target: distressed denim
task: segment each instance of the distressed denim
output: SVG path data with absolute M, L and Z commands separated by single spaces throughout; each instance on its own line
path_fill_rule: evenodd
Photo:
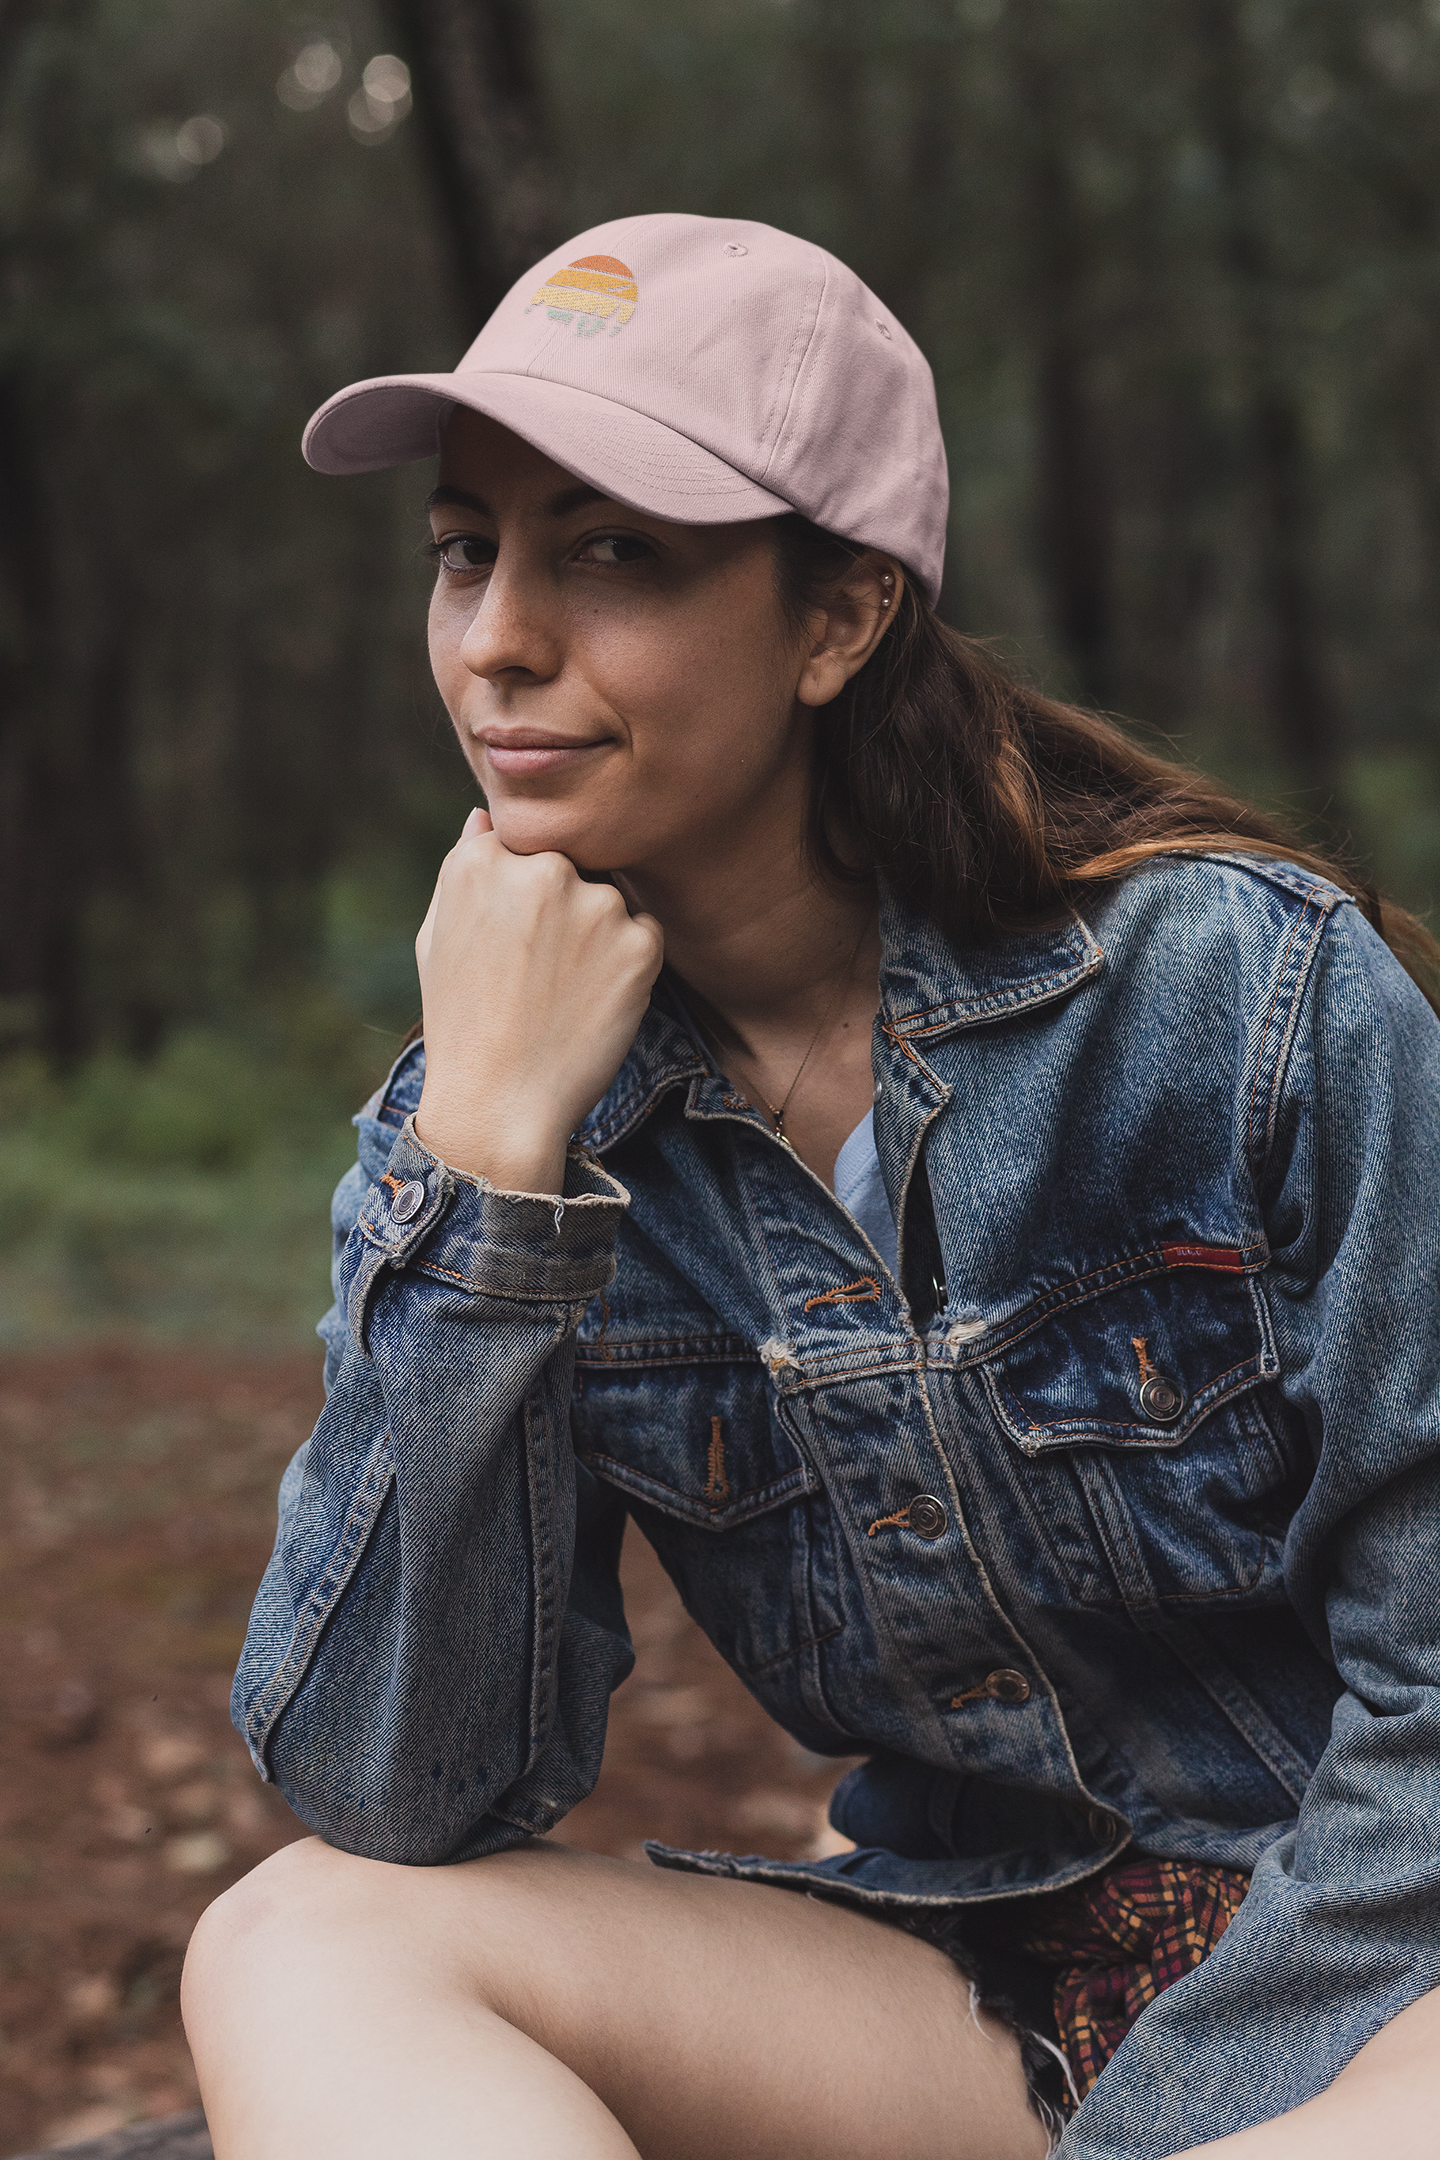
M 925 1917 L 1079 1882 L 1126 1850 L 1254 1870 L 1249 1897 L 1213 1955 L 1144 2013 L 1064 2136 L 1066 2160 L 1150 2160 L 1272 2117 L 1320 2091 L 1384 2021 L 1440 1981 L 1440 1025 L 1353 903 L 1305 871 L 1240 855 L 1161 859 L 1058 928 L 964 950 L 882 895 L 883 989 L 873 1042 L 876 1148 L 900 1236 L 894 1273 L 845 1209 L 717 1072 L 661 982 L 622 1071 L 571 1147 L 563 1205 L 450 1171 L 414 1135 L 424 1050 L 409 1049 L 359 1119 L 359 1163 L 337 1192 L 325 1411 L 282 1483 L 279 1529 L 236 1679 L 233 1711 L 259 1769 L 318 1832 L 344 1850 L 422 1865 L 486 1854 L 551 1828 L 594 1784 L 610 1692 L 632 1666 L 616 1571 L 625 1515 L 650 1539 L 693 1615 L 764 1707 L 809 1750 L 868 1759 L 838 1787 L 831 1818 L 857 1850 L 813 1863 L 653 1850 L 659 1864 L 806 1888 L 876 1912 Z

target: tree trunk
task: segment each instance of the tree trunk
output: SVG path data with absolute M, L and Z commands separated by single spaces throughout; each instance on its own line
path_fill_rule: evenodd
M 0 1036 L 32 1037 L 52 1052 L 66 1052 L 76 1016 L 76 961 L 85 864 L 75 859 L 71 779 L 57 727 L 56 698 L 53 687 L 55 601 L 51 574 L 51 539 L 34 451 L 40 432 L 24 372 L 18 364 L 0 378 L 0 918 L 7 928 L 0 946 L 0 996 L 7 1008 Z
M 1310 785 L 1326 784 L 1334 771 L 1337 731 L 1334 701 L 1321 664 L 1319 618 L 1308 546 L 1316 514 L 1308 482 L 1302 418 L 1295 388 L 1274 348 L 1268 305 L 1275 282 L 1262 227 L 1255 133 L 1248 116 L 1247 71 L 1236 0 L 1195 0 L 1200 49 L 1205 56 L 1203 93 L 1206 122 L 1219 163 L 1225 208 L 1222 247 L 1236 293 L 1237 339 L 1247 413 L 1241 440 L 1240 494 L 1254 502 L 1259 532 L 1259 574 L 1266 619 L 1266 703 L 1275 743 L 1297 776 Z
M 1038 339 L 1037 414 L 1039 440 L 1038 551 L 1056 633 L 1075 670 L 1079 693 L 1087 703 L 1104 707 L 1113 697 L 1113 543 L 1112 482 L 1094 403 L 1090 324 L 1089 238 L 1064 156 L 1070 132 L 1047 39 L 1046 7 L 1035 0 L 1018 0 L 1011 10 L 1018 127 L 1024 131 L 1029 184 L 1027 261 L 1034 267 L 1028 303 Z
M 418 116 L 428 138 L 440 200 L 459 274 L 462 311 L 477 331 L 508 289 L 557 240 L 557 190 L 546 139 L 533 14 L 526 0 L 389 0 L 389 12 L 414 75 Z
M 51 546 L 36 454 L 39 429 L 23 361 L 16 358 L 0 376 L 0 914 L 7 931 L 0 948 L 0 996 L 10 1008 L 1 1035 L 36 1030 L 42 1039 L 53 1038 L 55 1018 L 73 970 L 73 913 L 58 830 L 48 830 L 56 805 L 51 716 L 45 690 L 50 628 L 54 613 Z M 0 0 L 0 80 L 4 79 L 25 33 L 42 12 L 43 0 Z M 17 273 L 13 263 L 0 254 L 0 302 L 10 306 Z

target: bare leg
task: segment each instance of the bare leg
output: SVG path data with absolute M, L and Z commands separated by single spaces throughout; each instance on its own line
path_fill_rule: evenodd
M 681 1875 L 540 1843 L 456 1868 L 410 1869 L 355 1859 L 308 1840 L 284 1850 L 218 1901 L 198 1926 L 185 1973 L 185 2017 L 219 2160 L 394 2160 L 411 2152 L 442 2160 L 733 2160 L 1040 2160 L 1047 2139 L 1027 2105 L 1017 2045 L 998 2026 L 971 2017 L 966 1987 L 943 1954 L 859 1914 L 787 1891 Z

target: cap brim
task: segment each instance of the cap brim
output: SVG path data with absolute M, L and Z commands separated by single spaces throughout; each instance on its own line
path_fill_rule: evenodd
M 701 445 L 644 414 L 578 387 L 527 376 L 478 371 L 458 374 L 421 374 L 370 379 L 338 392 L 312 416 L 303 439 L 304 456 L 315 469 L 336 475 L 384 469 L 436 455 L 447 412 L 457 404 L 491 417 L 612 500 L 681 524 L 736 523 L 786 513 L 794 506 L 745 477 Z

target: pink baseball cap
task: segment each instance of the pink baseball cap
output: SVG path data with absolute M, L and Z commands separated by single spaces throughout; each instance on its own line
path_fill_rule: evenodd
M 617 219 L 577 236 L 514 286 L 453 372 L 386 376 L 348 386 L 323 404 L 306 427 L 303 452 L 313 468 L 335 474 L 380 469 L 435 455 L 447 413 L 459 404 L 490 416 L 613 500 L 681 524 L 728 523 L 797 511 L 824 529 L 897 558 L 936 604 L 943 561 L 949 483 L 930 368 L 912 339 L 854 273 L 820 247 L 763 224 L 669 213 Z

